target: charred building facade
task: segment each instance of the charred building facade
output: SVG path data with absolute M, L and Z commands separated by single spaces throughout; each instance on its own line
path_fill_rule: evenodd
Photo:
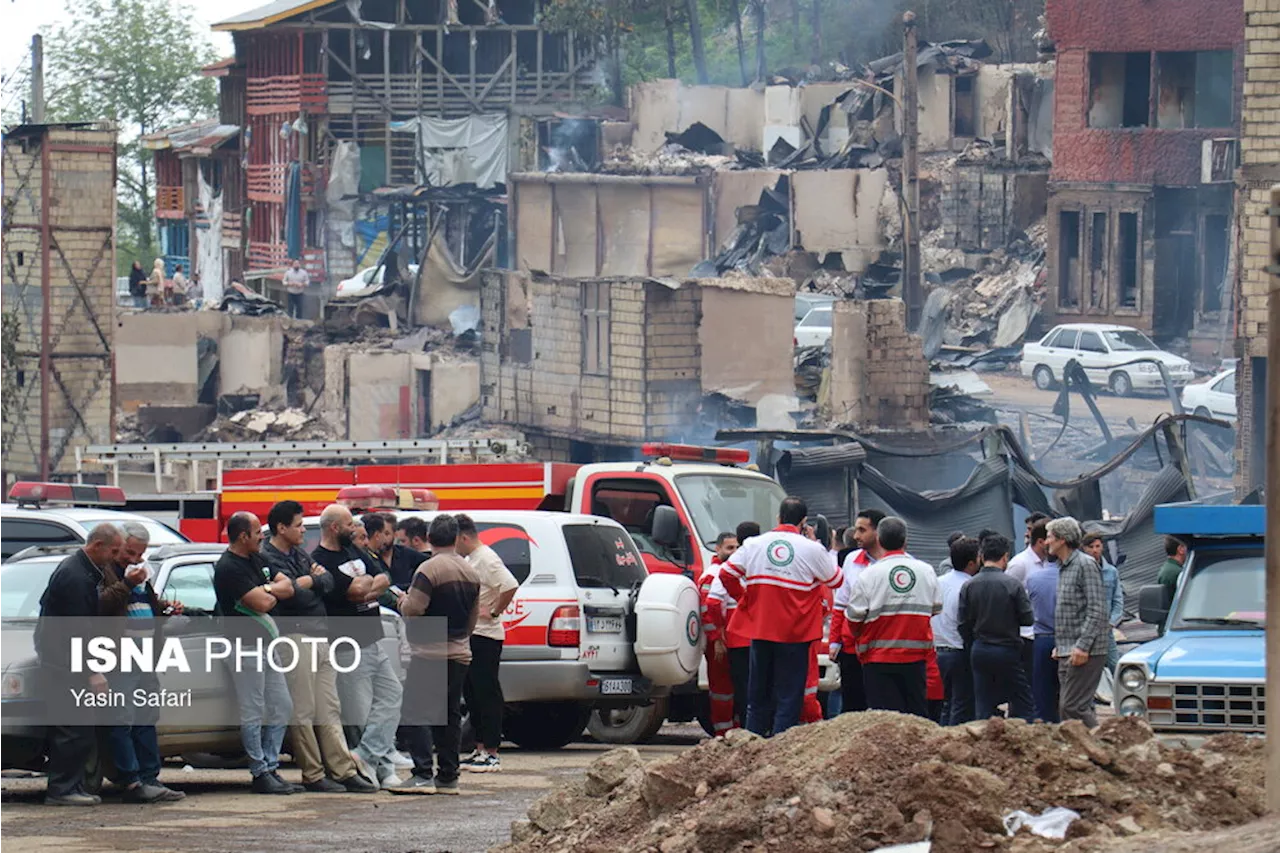
M 1206 358 L 1228 354 L 1232 312 L 1233 176 L 1238 147 L 1243 69 L 1244 8 L 1235 0 L 1172 0 L 1156 10 L 1140 0 L 1048 0 L 1046 11 L 1048 30 L 1057 53 L 1053 152 L 1048 213 L 1050 289 L 1045 311 L 1056 321 L 1110 321 L 1138 327 L 1162 339 L 1189 337 L 1192 353 Z

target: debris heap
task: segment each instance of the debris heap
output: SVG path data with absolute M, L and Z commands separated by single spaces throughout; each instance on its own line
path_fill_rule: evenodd
M 570 850 L 677 853 L 767 850 L 840 853 L 929 840 L 934 853 L 986 849 L 1104 851 L 1118 837 L 1155 831 L 1202 830 L 1241 825 L 1263 814 L 1263 743 L 1236 735 L 1220 736 L 1194 751 L 1163 746 L 1143 721 L 1112 717 L 1092 734 L 1078 720 L 1058 726 L 997 719 L 944 729 L 927 720 L 886 712 L 868 712 L 798 727 L 768 741 L 739 730 L 672 758 L 644 765 L 636 749 L 615 749 L 593 762 L 583 779 L 554 790 L 531 805 L 528 821 L 517 821 L 503 853 Z M 1067 807 L 1081 816 L 1070 825 L 1066 841 L 1051 841 L 1022 831 L 1011 839 L 1005 830 L 1004 816 L 1018 809 L 1036 815 L 1054 807 Z

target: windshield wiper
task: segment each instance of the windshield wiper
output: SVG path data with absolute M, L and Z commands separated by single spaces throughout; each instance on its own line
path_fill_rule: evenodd
M 1180 621 L 1187 623 L 1233 626 L 1263 627 L 1263 623 L 1259 620 L 1221 617 L 1184 617 Z
M 617 587 L 610 583 L 600 578 L 593 576 L 578 576 L 576 579 L 580 586 L 590 584 L 599 587 L 607 587 L 616 595 L 620 591 Z

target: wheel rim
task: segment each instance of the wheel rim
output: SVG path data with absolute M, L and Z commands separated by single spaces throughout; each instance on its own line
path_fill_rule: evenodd
M 598 716 L 601 723 L 607 727 L 624 727 L 630 723 L 634 718 L 638 709 L 634 707 L 619 709 L 602 709 L 598 711 Z
M 1131 384 L 1127 377 L 1123 374 L 1117 374 L 1112 381 L 1112 389 L 1115 394 L 1123 396 L 1128 394 L 1131 390 Z
M 1035 385 L 1042 390 L 1047 390 L 1052 383 L 1051 375 L 1046 368 L 1040 368 L 1035 371 Z

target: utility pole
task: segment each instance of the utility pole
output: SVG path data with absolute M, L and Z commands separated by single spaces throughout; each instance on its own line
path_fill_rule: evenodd
M 44 68 L 43 45 L 42 35 L 37 34 L 32 37 L 31 50 L 31 60 L 32 64 L 31 75 L 31 123 L 36 124 L 45 124 Z
M 902 101 L 903 115 L 903 146 L 902 179 L 906 212 L 904 231 L 903 297 L 906 308 L 908 330 L 919 330 L 923 304 L 921 276 L 919 231 L 918 116 L 917 42 L 916 18 L 914 12 L 908 11 L 903 14 L 904 34 L 904 89 Z
M 1268 346 L 1265 371 L 1266 381 L 1264 406 L 1266 437 L 1264 450 L 1266 531 L 1271 534 L 1265 538 L 1266 596 L 1266 618 L 1270 628 L 1266 633 L 1266 688 L 1269 695 L 1280 696 L 1280 533 L 1280 455 L 1280 183 L 1272 187 L 1270 195 L 1270 263 L 1268 267 Z M 1266 721 L 1266 797 L 1268 810 L 1280 813 L 1280 730 L 1274 714 Z M 1259 412 L 1252 415 L 1257 425 Z

